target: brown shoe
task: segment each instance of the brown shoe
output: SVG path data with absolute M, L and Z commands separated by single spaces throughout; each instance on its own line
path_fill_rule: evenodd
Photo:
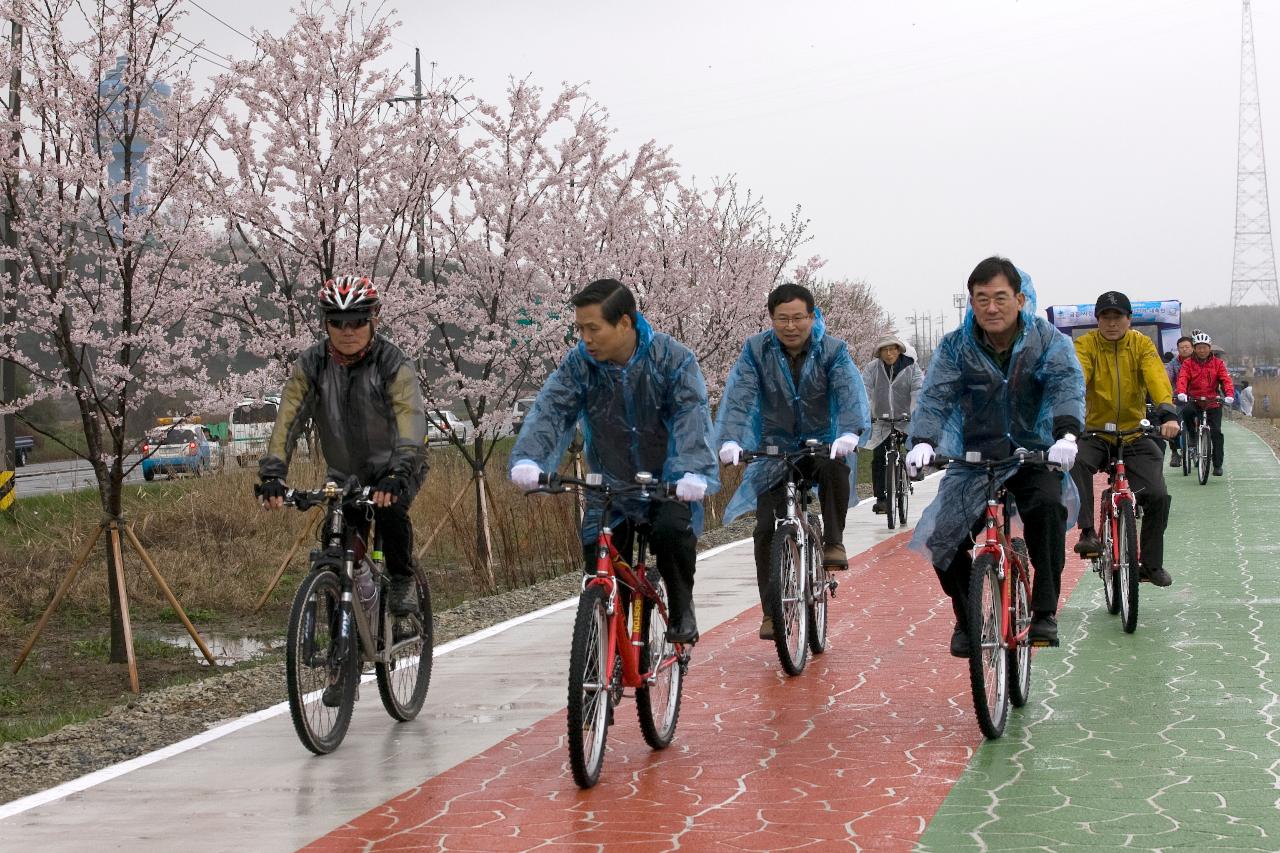
M 829 544 L 824 546 L 823 553 L 823 561 L 824 567 L 833 570 L 848 570 L 848 560 L 845 548 L 842 544 Z
M 759 638 L 763 640 L 774 640 L 773 622 L 769 616 L 764 616 L 759 631 Z

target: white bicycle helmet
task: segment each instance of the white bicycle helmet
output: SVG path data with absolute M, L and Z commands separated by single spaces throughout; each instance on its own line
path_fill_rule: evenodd
M 373 314 L 380 308 L 380 299 L 376 288 L 368 277 L 352 275 L 342 275 L 326 281 L 321 288 L 319 295 L 320 306 L 325 315 L 355 313 Z
M 1192 344 L 1194 345 L 1201 344 L 1212 345 L 1211 337 L 1206 333 L 1202 331 L 1196 330 L 1192 336 Z

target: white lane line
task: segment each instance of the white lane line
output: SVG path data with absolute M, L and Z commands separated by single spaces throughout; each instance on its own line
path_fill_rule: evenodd
M 93 772 L 43 791 L 0 805 L 0 821 L 117 778 L 131 772 L 199 747 L 257 723 L 288 713 L 288 702 L 282 702 L 262 710 L 246 715 L 165 747 Z M 578 601 L 578 595 L 513 618 L 451 641 L 435 648 L 432 656 L 437 658 L 500 634 L 513 628 L 571 607 Z M 731 548 L 752 542 L 752 539 L 744 539 L 708 549 L 698 554 L 696 559 L 701 560 L 715 556 Z M 373 680 L 375 675 L 371 673 L 362 678 L 362 683 Z

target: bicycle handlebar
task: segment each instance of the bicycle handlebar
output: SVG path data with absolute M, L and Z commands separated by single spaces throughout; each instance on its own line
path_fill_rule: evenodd
M 960 458 L 936 455 L 931 464 L 937 467 L 944 467 L 954 464 L 975 468 L 983 468 L 989 471 L 993 471 L 997 468 L 1016 462 L 1022 465 L 1032 465 L 1061 470 L 1061 466 L 1048 460 L 1047 451 L 1031 451 L 1019 448 L 1012 456 L 1001 459 L 974 459 Z
M 1126 430 L 1110 430 L 1106 429 L 1098 430 L 1088 430 L 1083 434 L 1087 437 L 1092 436 L 1122 438 L 1132 435 L 1143 434 L 1151 434 L 1159 429 L 1148 420 L 1143 419 L 1137 427 Z
M 646 477 L 647 481 L 621 486 L 611 486 L 596 474 L 591 474 L 585 479 L 544 472 L 539 475 L 539 488 L 532 490 L 526 494 L 562 494 L 570 491 L 573 486 L 611 496 L 618 495 L 637 494 L 661 500 L 669 500 L 676 499 L 676 484 L 659 482 L 646 472 L 637 473 L 637 478 Z
M 902 415 L 897 417 L 879 416 L 875 418 L 876 421 L 891 424 L 905 423 L 910 421 L 910 415 Z
M 290 506 L 302 511 L 333 501 L 340 501 L 343 506 L 374 506 L 371 496 L 374 488 L 370 486 L 361 487 L 357 482 L 351 482 L 344 488 L 329 480 L 321 489 L 309 490 L 287 489 L 283 501 L 286 506 Z M 261 498 L 261 484 L 254 484 L 255 497 Z
M 763 451 L 759 450 L 753 451 L 743 450 L 741 456 L 742 462 L 749 462 L 758 459 L 777 459 L 793 464 L 800 459 L 807 457 L 830 454 L 830 444 L 814 442 L 798 450 L 784 451 L 775 445 L 766 446 Z

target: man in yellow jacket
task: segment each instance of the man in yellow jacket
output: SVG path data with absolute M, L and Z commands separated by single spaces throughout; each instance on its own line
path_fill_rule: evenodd
M 1148 396 L 1155 405 L 1157 418 L 1161 421 L 1159 432 L 1164 439 L 1175 439 L 1180 429 L 1167 373 L 1154 344 L 1146 335 L 1130 329 L 1133 307 L 1125 294 L 1110 290 L 1100 296 L 1094 309 L 1099 328 L 1076 339 L 1074 346 L 1084 374 L 1086 397 L 1086 430 L 1100 430 L 1113 423 L 1117 431 L 1135 429 L 1145 416 Z M 1127 474 L 1142 511 L 1139 549 L 1141 556 L 1140 577 L 1162 587 L 1171 585 L 1173 579 L 1163 565 L 1163 541 L 1171 501 L 1163 477 L 1163 453 L 1149 436 L 1136 435 L 1126 439 L 1125 460 Z M 1094 530 L 1093 476 L 1109 462 L 1113 440 L 1087 435 L 1078 442 L 1078 452 L 1071 474 L 1079 492 L 1081 503 L 1079 514 L 1080 539 L 1075 548 L 1082 557 L 1091 558 L 1101 553 L 1101 544 Z

